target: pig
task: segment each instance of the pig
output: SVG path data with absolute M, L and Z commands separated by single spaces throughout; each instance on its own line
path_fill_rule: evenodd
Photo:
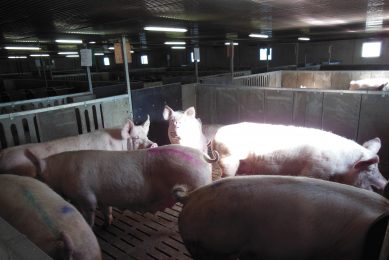
M 240 176 L 222 179 L 188 193 L 184 185 L 176 185 L 173 190 L 176 199 L 184 204 L 178 220 L 179 231 L 188 250 L 194 259 L 287 259 L 306 260 L 310 259 L 335 260 L 378 259 L 379 250 L 384 236 L 389 217 L 389 201 L 378 194 L 347 185 L 306 177 L 257 175 L 259 176 Z
M 310 177 L 333 181 L 355 186 L 360 188 L 382 192 L 387 182 L 378 169 L 379 158 L 377 154 L 381 146 L 381 142 L 378 137 L 366 142 L 362 146 L 353 141 L 332 133 L 318 129 L 301 127 L 244 122 L 221 127 L 216 134 L 211 148 L 220 154 L 219 164 L 222 170 L 222 177 L 233 176 L 237 174 L 261 174 L 274 175 L 285 174 Z
M 36 177 L 35 167 L 25 155 L 25 151 L 28 149 L 40 158 L 45 158 L 51 155 L 67 151 L 82 150 L 111 150 L 115 151 L 143 149 L 143 148 L 156 147 L 157 144 L 149 140 L 147 136 L 149 130 L 150 122 L 149 116 L 147 116 L 147 120 L 141 125 L 137 126 L 130 120 L 121 128 L 104 129 L 102 130 L 75 136 L 63 138 L 47 142 L 22 145 L 9 148 L 0 151 L 0 173 L 16 174 L 33 177 Z
M 55 259 L 94 260 L 102 259 L 101 251 L 96 238 L 90 227 L 76 208 L 62 198 L 45 184 L 33 178 L 22 176 L 3 174 L 0 177 L 0 216 L 30 240 L 51 257 Z
M 388 87 L 389 79 L 387 78 L 371 78 L 371 79 L 351 80 L 349 90 L 369 90 L 388 91 L 389 89 L 389 85 Z
M 51 156 L 43 160 L 28 151 L 28 156 L 37 167 L 39 178 L 59 193 L 70 200 L 84 215 L 87 221 L 93 226 L 95 210 L 98 204 L 102 207 L 105 218 L 105 225 L 110 225 L 112 221 L 112 214 L 110 206 L 125 209 L 147 212 L 155 212 L 171 206 L 175 203 L 174 199 L 171 195 L 172 188 L 177 184 L 186 184 L 191 189 L 197 188 L 211 182 L 211 164 L 218 160 L 217 153 L 214 159 L 196 149 L 179 145 L 169 145 L 161 147 L 134 151 L 93 151 L 95 150 L 65 152 Z
M 163 113 L 163 118 L 169 121 L 168 134 L 169 139 L 172 144 L 178 144 L 198 149 L 204 152 L 208 152 L 208 147 L 215 134 L 217 130 L 222 125 L 204 125 L 203 127 L 201 120 L 195 117 L 196 115 L 195 108 L 191 107 L 183 111 L 175 111 L 168 106 L 166 104 Z

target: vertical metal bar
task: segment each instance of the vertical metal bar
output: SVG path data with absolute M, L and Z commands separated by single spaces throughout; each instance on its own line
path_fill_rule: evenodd
M 46 72 L 46 66 L 44 61 L 41 57 L 40 59 L 41 63 L 41 67 L 43 70 L 44 77 L 45 83 L 45 87 L 47 91 L 48 86 Z
M 127 86 L 128 97 L 129 111 L 129 116 L 132 121 L 133 119 L 133 109 L 132 104 L 131 89 L 129 75 L 128 68 L 128 64 L 126 48 L 126 38 L 123 34 L 122 39 L 122 48 L 123 56 L 124 68 L 125 72 L 124 72 L 126 80 Z
M 230 63 L 231 79 L 235 78 L 234 77 L 234 48 L 233 41 L 230 41 L 230 52 L 231 50 L 230 57 Z
M 199 83 L 199 79 L 198 68 L 198 64 L 197 59 L 194 59 L 195 67 L 195 75 L 196 83 Z
M 89 66 L 86 66 L 87 76 L 88 80 L 89 92 L 93 94 L 93 89 L 91 77 L 90 68 Z

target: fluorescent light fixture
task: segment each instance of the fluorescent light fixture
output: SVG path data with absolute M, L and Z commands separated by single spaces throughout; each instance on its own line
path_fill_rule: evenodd
M 114 50 L 116 48 L 112 47 L 107 48 L 110 50 Z
M 47 54 L 32 54 L 29 56 L 34 57 L 48 57 L 51 55 Z
M 77 58 L 80 56 L 78 55 L 66 55 L 67 58 Z
M 105 54 L 103 53 L 94 53 L 95 56 L 103 56 Z
M 253 34 L 249 34 L 249 37 L 260 38 L 267 38 L 270 36 L 263 34 L 257 34 L 251 33 Z
M 187 29 L 183 28 L 179 28 L 165 27 L 147 26 L 149 27 L 144 27 L 144 30 L 151 31 L 156 31 L 173 32 L 187 32 Z
M 233 42 L 234 47 L 235 46 L 239 45 L 239 43 Z M 225 42 L 225 45 L 228 46 L 230 45 L 230 42 Z
M 301 41 L 310 41 L 310 38 L 308 37 L 298 37 L 298 40 Z
M 21 46 L 7 46 L 3 48 L 6 48 L 4 49 L 13 50 L 39 50 L 42 48 L 38 47 L 31 47 L 23 46 L 25 47 Z
M 54 40 L 58 43 L 62 43 L 77 44 L 81 44 L 82 42 L 82 40 L 74 40 L 60 39 L 56 39 L 58 40 Z
M 177 42 L 172 41 L 170 42 L 168 41 L 163 44 L 168 45 L 184 45 L 187 43 L 185 42 L 175 41 Z
M 362 56 L 363 58 L 367 58 L 380 57 L 381 53 L 381 42 L 364 42 L 362 46 Z
M 25 59 L 28 57 L 26 56 L 8 56 L 9 59 Z
M 94 41 L 90 41 L 89 44 L 96 44 L 96 42 Z
M 184 46 L 173 46 L 170 48 L 175 49 L 186 49 L 186 47 Z
M 58 52 L 59 55 L 74 55 L 78 54 L 78 52 L 74 52 L 73 50 L 73 52 L 69 51 L 67 52 Z
M 134 53 L 134 51 L 132 50 L 129 52 Z

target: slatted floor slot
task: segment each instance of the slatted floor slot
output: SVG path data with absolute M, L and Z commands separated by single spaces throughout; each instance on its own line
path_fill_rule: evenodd
M 192 258 L 186 249 L 178 230 L 177 220 L 183 205 L 177 202 L 173 207 L 158 212 L 154 214 L 148 213 L 143 214 L 138 212 L 122 211 L 115 209 L 113 211 L 114 220 L 112 225 L 106 229 L 103 228 L 104 220 L 103 216 L 101 212 L 97 212 L 96 217 L 94 230 L 102 250 L 104 260 L 119 260 L 136 259 L 140 260 L 165 259 L 171 259 L 186 260 Z M 220 170 L 216 167 L 213 168 L 213 179 L 220 179 Z

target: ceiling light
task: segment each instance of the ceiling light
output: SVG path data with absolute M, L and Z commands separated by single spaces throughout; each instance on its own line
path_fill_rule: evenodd
M 170 48 L 175 49 L 186 49 L 186 47 L 184 46 L 173 46 Z
M 58 40 L 54 40 L 58 43 L 68 43 L 77 44 L 81 44 L 82 42 L 82 40 L 74 40 L 60 39 L 56 39 Z
M 308 37 L 299 37 L 298 40 L 301 41 L 310 41 L 310 38 Z
M 26 56 L 8 56 L 9 59 L 25 59 L 28 57 Z
M 48 57 L 51 55 L 47 54 L 32 54 L 29 56 L 34 57 Z
M 110 50 L 114 50 L 116 48 L 112 47 L 107 48 Z
M 95 44 L 97 42 L 93 41 L 90 41 L 89 44 Z
M 156 31 L 173 32 L 187 32 L 187 29 L 183 28 L 177 28 L 161 27 L 156 27 L 151 26 L 147 27 L 144 27 L 144 30 L 151 31 Z
M 58 52 L 59 55 L 76 55 L 79 53 L 77 52 L 76 52 L 72 51 L 74 52 L 68 51 L 70 52 Z
M 80 56 L 78 55 L 66 55 L 67 58 L 77 58 Z
M 105 54 L 103 53 L 96 53 L 93 55 L 98 56 L 103 56 Z
M 239 43 L 233 42 L 234 47 L 235 46 L 239 45 Z M 226 47 L 227 46 L 230 45 L 230 42 L 225 42 Z
M 263 34 L 253 34 L 253 33 L 249 35 L 249 37 L 260 38 L 267 38 L 270 36 Z
M 171 41 L 171 42 L 168 41 L 163 44 L 168 45 L 184 45 L 187 43 L 183 42 L 178 42 L 180 41 L 175 42 Z
M 131 50 L 130 52 L 133 53 L 135 52 Z
M 29 47 L 23 46 L 25 47 L 19 46 L 7 46 L 3 48 L 6 48 L 4 49 L 15 50 L 39 50 L 42 48 L 38 47 Z

